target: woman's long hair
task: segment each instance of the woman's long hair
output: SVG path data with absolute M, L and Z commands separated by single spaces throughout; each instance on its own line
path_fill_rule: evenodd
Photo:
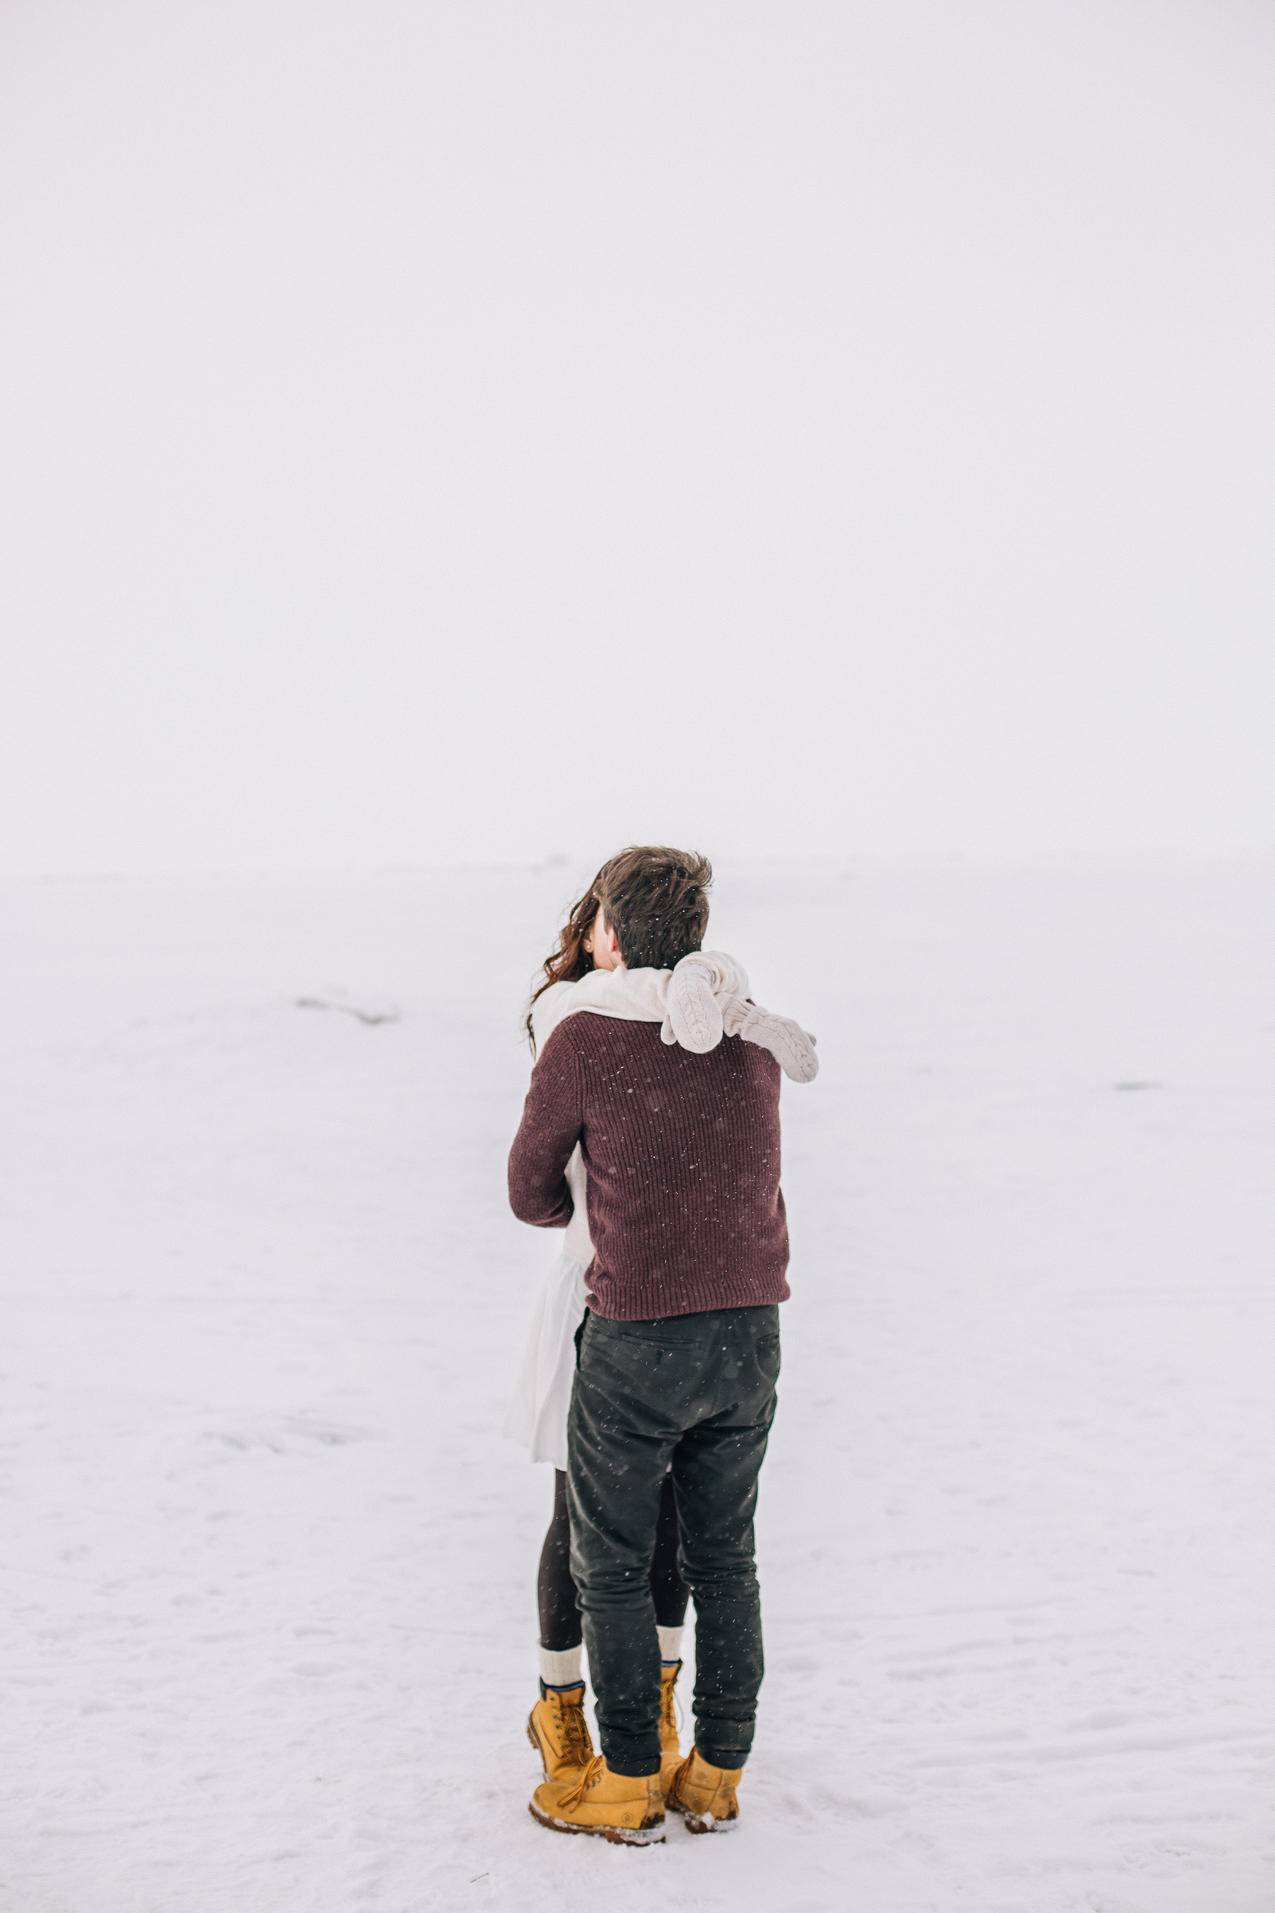
M 712 865 L 701 853 L 664 846 L 629 846 L 604 863 L 583 895 L 573 904 L 554 951 L 543 964 L 543 978 L 532 993 L 525 1024 L 534 1057 L 535 1043 L 532 1005 L 554 982 L 579 980 L 595 967 L 592 956 L 583 948 L 601 907 L 617 937 L 626 965 L 672 969 L 683 956 L 702 947 L 709 911 L 707 892 L 712 880 Z
M 532 992 L 525 1020 L 528 1041 L 534 1058 L 536 1050 L 532 1008 L 540 995 L 556 982 L 578 980 L 595 968 L 592 956 L 584 947 L 584 939 L 591 932 L 599 907 L 595 881 L 571 907 L 567 920 L 560 933 L 556 947 L 543 964 L 543 978 Z

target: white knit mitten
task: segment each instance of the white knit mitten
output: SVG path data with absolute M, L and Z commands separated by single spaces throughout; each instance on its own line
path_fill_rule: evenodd
M 747 993 L 748 979 L 741 966 L 725 953 L 696 951 L 681 959 L 670 973 L 665 1017 L 661 1032 L 665 1044 L 676 1043 L 693 1053 L 704 1054 L 718 1045 L 723 1035 L 722 1002 Z
M 792 1019 L 776 1015 L 757 1005 L 746 1002 L 741 995 L 726 1001 L 721 1013 L 722 1030 L 728 1035 L 739 1035 L 742 1039 L 766 1048 L 776 1057 L 786 1075 L 794 1081 L 805 1082 L 813 1080 L 819 1069 L 814 1047 L 816 1039 Z

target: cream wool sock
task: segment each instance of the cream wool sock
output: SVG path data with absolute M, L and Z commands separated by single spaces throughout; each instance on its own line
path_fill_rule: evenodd
M 582 1644 L 566 1650 L 556 1651 L 539 1647 L 540 1677 L 548 1687 L 565 1687 L 580 1683 L 582 1679 Z
M 680 1659 L 681 1641 L 683 1630 L 681 1626 L 673 1627 L 657 1626 L 657 1631 L 661 1660 L 667 1664 Z

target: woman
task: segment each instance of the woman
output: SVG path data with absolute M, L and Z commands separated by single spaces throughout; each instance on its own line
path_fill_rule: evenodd
M 566 1480 L 566 1418 L 575 1354 L 574 1336 L 585 1313 L 584 1275 L 593 1253 L 588 1234 L 585 1172 L 578 1145 L 566 1171 L 575 1206 L 560 1252 L 547 1274 L 528 1345 L 520 1387 L 510 1407 L 505 1432 L 527 1443 L 533 1460 L 551 1462 L 554 1468 L 553 1510 L 540 1555 L 538 1578 L 540 1697 L 528 1721 L 528 1736 L 541 1754 L 547 1778 L 556 1778 L 564 1766 L 585 1765 L 594 1751 L 583 1706 L 582 1629 L 570 1567 Z M 540 1053 L 578 983 L 595 972 L 613 973 L 622 982 L 618 945 L 605 924 L 598 893 L 610 867 L 605 865 L 571 910 L 527 1011 L 526 1028 L 533 1057 Z M 671 1474 L 665 1476 L 651 1582 L 661 1656 L 661 1761 L 673 1766 L 681 1758 L 673 1695 L 681 1663 L 680 1646 L 689 1593 L 678 1569 L 676 1511 Z
M 702 1054 L 729 1033 L 765 1046 L 795 1080 L 811 1080 L 817 1069 L 811 1038 L 790 1020 L 772 1016 L 751 1001 L 745 971 L 728 956 L 700 949 L 708 918 L 709 861 L 695 854 L 657 847 L 625 849 L 606 863 L 573 907 L 528 1008 L 525 1027 L 534 1056 L 539 1054 L 562 1016 L 579 1012 L 660 1023 L 663 1040 Z M 553 1511 L 538 1565 L 540 1696 L 529 1717 L 528 1736 L 542 1757 L 547 1780 L 588 1761 L 593 1751 L 583 1705 L 582 1630 L 570 1565 L 566 1480 L 566 1426 L 575 1362 L 575 1337 L 586 1310 L 585 1274 L 594 1256 L 588 1232 L 586 1173 L 579 1144 L 565 1169 L 574 1209 L 539 1299 L 518 1388 L 510 1406 L 504 1431 L 527 1446 L 533 1460 L 551 1462 L 555 1471 Z M 673 1695 L 689 1591 L 679 1571 L 676 1503 L 671 1472 L 665 1478 L 650 1578 L 661 1660 L 661 1771 L 666 1780 L 681 1758 Z M 635 888 L 659 898 L 662 922 L 676 927 L 674 947 L 653 948 L 642 967 L 627 968 L 606 912 L 608 897 L 619 912 Z

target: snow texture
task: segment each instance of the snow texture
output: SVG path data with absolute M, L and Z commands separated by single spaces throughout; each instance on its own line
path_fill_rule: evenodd
M 551 1486 L 498 1432 L 536 1278 L 555 1245 L 506 1214 L 503 1165 L 527 1080 L 517 1013 L 577 874 L 554 864 L 523 870 L 9 883 L 1 893 L 7 1039 L 0 1081 L 4 1703 L 0 1711 L 0 1906 L 18 1913 L 335 1913 L 495 1907 L 523 1913 L 865 1909 L 881 1913 L 1268 1913 L 1275 1897 L 1275 1431 L 1272 1403 L 1275 1213 L 1275 862 L 1159 861 L 1023 865 L 755 864 L 720 882 L 711 937 L 819 1038 L 819 1081 L 783 1097 L 793 1296 L 783 1308 L 784 1373 L 757 1529 L 769 1665 L 737 1833 L 636 1852 L 548 1834 L 526 1812 L 538 1771 L 523 1729 L 535 1689 L 534 1572 Z

